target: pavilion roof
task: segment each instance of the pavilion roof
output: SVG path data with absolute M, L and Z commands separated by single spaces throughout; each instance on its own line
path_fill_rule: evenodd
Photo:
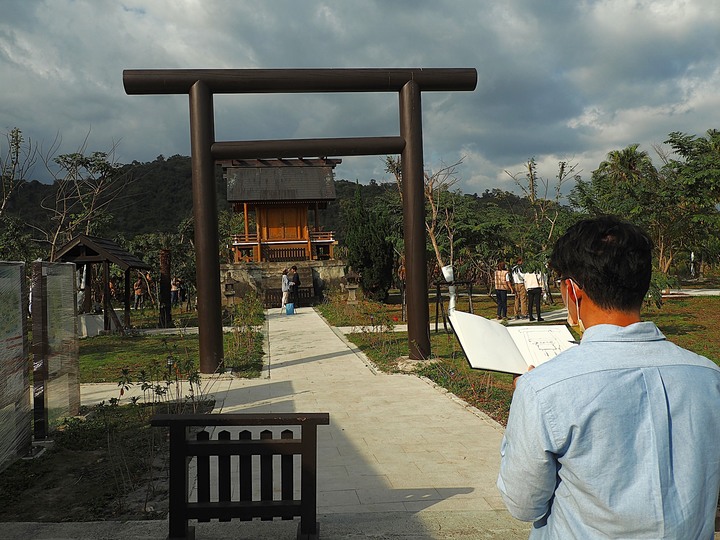
M 109 262 L 118 266 L 124 271 L 131 268 L 148 269 L 152 267 L 111 240 L 81 234 L 76 236 L 58 250 L 55 256 L 55 261 L 72 262 L 77 264 Z

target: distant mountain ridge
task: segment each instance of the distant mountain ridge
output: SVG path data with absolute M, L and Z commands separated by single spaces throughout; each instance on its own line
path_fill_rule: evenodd
M 154 233 L 175 233 L 181 222 L 192 215 L 192 180 L 191 157 L 175 155 L 168 158 L 159 155 L 154 161 L 145 163 L 135 162 L 122 166 L 121 171 L 132 175 L 133 179 L 120 197 L 110 205 L 109 210 L 113 218 L 94 235 L 113 238 L 119 235 L 129 239 L 141 234 Z M 46 228 L 50 221 L 51 213 L 40 206 L 43 200 L 53 203 L 57 186 L 33 180 L 25 183 L 9 202 L 8 214 L 19 218 L 25 222 Z M 344 180 L 335 180 L 337 200 L 329 204 L 327 209 L 320 212 L 320 223 L 325 230 L 333 230 L 342 233 L 341 212 L 341 200 L 353 198 L 357 183 Z M 218 210 L 231 209 L 226 199 L 227 186 L 222 174 L 222 169 L 218 167 L 216 173 L 216 190 Z M 360 186 L 370 200 L 382 195 L 388 189 L 395 189 L 394 184 L 373 184 Z

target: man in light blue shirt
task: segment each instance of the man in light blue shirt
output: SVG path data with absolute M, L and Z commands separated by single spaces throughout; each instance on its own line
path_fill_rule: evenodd
M 530 538 L 567 539 L 712 539 L 720 484 L 720 369 L 710 360 L 669 343 L 653 323 L 640 321 L 640 309 L 650 281 L 652 242 L 641 229 L 610 216 L 579 222 L 557 241 L 549 265 L 561 276 L 561 293 L 568 308 L 570 322 L 585 330 L 580 344 L 518 378 L 501 452 L 502 459 L 498 487 L 511 514 L 518 519 L 534 522 Z

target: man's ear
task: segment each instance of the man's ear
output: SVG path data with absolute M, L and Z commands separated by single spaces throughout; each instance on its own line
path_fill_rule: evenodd
M 570 299 L 574 302 L 581 300 L 584 294 L 582 290 L 572 279 L 567 279 L 567 292 Z

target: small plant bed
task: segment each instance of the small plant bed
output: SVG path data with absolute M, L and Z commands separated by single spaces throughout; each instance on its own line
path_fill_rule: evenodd
M 102 404 L 82 411 L 82 416 L 66 419 L 52 438 L 53 444 L 43 453 L 34 459 L 17 461 L 0 475 L 0 521 L 34 521 L 45 522 L 164 519 L 167 512 L 168 488 L 168 447 L 166 430 L 151 427 L 149 421 L 153 414 L 164 412 L 211 412 L 214 404 L 207 401 L 200 402 L 132 404 L 123 406 Z
M 336 291 L 330 291 L 326 296 L 324 302 L 316 306 L 319 312 L 333 326 L 359 327 L 403 324 L 401 298 L 399 293 L 391 291 L 387 303 L 382 303 L 362 298 L 362 294 L 358 292 L 358 302 L 354 304 L 347 304 L 347 295 Z M 473 313 L 493 320 L 496 316 L 497 305 L 493 296 L 476 289 L 473 295 L 472 301 Z M 428 305 L 430 326 L 434 328 L 437 313 L 438 326 L 443 327 L 443 311 L 447 315 L 448 303 L 447 290 L 443 294 L 442 300 L 443 306 L 437 305 L 434 291 L 430 290 Z M 563 308 L 559 291 L 553 290 L 553 302 L 542 306 L 544 312 Z M 456 304 L 458 311 L 469 311 L 469 300 L 466 294 L 458 294 Z M 514 310 L 511 297 L 508 311 L 510 316 Z

